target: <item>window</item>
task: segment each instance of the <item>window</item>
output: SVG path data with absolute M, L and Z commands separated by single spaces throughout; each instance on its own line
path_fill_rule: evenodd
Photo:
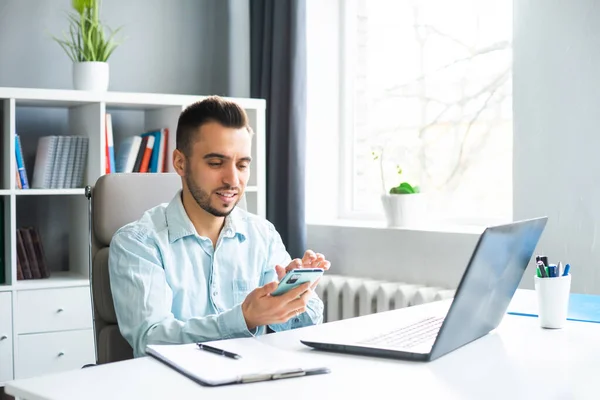
M 380 195 L 403 181 L 416 184 L 427 197 L 430 213 L 446 220 L 471 221 L 510 220 L 512 214 L 512 0 L 345 0 L 339 2 L 340 82 L 340 178 L 340 217 L 383 218 Z M 397 176 L 397 167 L 401 168 L 403 175 Z M 374 154 L 382 157 L 374 161 Z

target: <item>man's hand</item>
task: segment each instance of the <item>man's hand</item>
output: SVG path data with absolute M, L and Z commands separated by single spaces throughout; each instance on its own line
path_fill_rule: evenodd
M 278 282 L 271 282 L 271 283 L 253 290 L 246 298 L 242 304 L 242 310 L 248 329 L 252 330 L 258 326 L 282 323 L 286 322 L 291 318 L 300 314 L 306 311 L 306 306 L 311 295 L 310 283 L 308 282 L 299 286 L 280 296 L 273 296 L 269 295 L 278 287 Z
M 290 271 L 300 268 L 321 268 L 325 270 L 329 270 L 331 263 L 325 259 L 324 255 L 320 253 L 316 253 L 311 250 L 307 250 L 304 255 L 302 259 L 297 258 L 293 260 L 285 267 L 278 265 L 275 267 L 279 281 L 281 281 L 286 274 Z M 309 288 L 313 289 L 318 285 L 319 279 Z

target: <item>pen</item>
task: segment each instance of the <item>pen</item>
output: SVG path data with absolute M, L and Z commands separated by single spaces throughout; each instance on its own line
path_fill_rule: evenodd
M 570 264 L 567 263 L 565 266 L 565 268 L 562 276 L 567 276 L 569 273 L 570 268 Z
M 242 357 L 241 356 L 237 354 L 220 349 L 200 343 L 197 343 L 198 347 L 203 350 L 216 354 L 224 356 L 230 358 L 234 359 L 238 359 Z
M 551 277 L 557 277 L 557 274 L 556 269 L 557 269 L 556 265 L 552 264 L 553 265 L 548 266 L 548 276 Z
M 539 262 L 538 263 L 538 267 L 541 274 L 541 277 L 544 278 L 548 277 L 548 276 L 546 272 L 545 267 L 542 261 L 541 261 Z

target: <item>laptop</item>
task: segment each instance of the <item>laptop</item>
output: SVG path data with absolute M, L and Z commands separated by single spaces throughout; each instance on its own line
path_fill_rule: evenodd
M 533 254 L 547 222 L 547 217 L 540 217 L 486 228 L 479 238 L 452 301 L 431 304 L 433 309 L 432 314 L 407 323 L 405 314 L 399 314 L 395 311 L 389 311 L 390 317 L 380 322 L 383 326 L 364 326 L 343 335 L 349 337 L 336 337 L 326 329 L 320 333 L 318 338 L 302 338 L 301 343 L 315 349 L 345 353 L 409 360 L 431 361 L 486 335 L 497 327 L 503 318 Z M 402 315 L 401 320 L 395 324 L 393 315 Z

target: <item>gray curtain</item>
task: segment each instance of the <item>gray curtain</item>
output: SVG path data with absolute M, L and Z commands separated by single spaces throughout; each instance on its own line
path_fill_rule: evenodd
M 266 123 L 267 161 L 267 217 L 275 226 L 292 257 L 301 257 L 306 247 L 305 202 L 306 74 L 306 4 L 304 0 L 250 0 L 250 85 L 251 97 L 266 99 L 267 105 Z

